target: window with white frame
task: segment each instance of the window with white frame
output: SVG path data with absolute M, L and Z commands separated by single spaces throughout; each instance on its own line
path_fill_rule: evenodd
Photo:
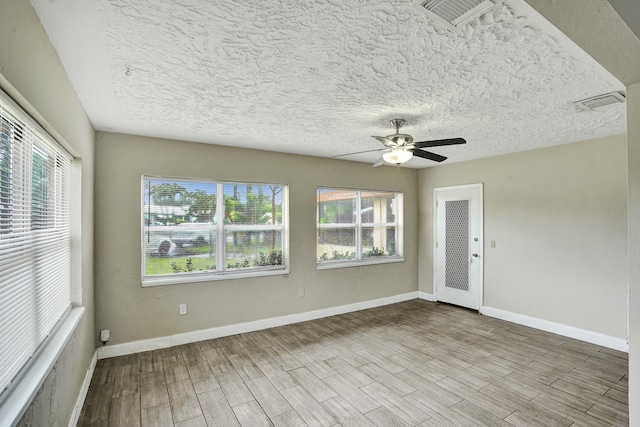
M 402 193 L 396 192 L 352 189 L 318 188 L 317 193 L 317 261 L 319 266 L 343 265 L 367 262 L 371 263 L 395 261 L 402 258 Z
M 144 176 L 142 182 L 143 285 L 150 285 L 209 280 L 239 276 L 253 276 L 286 273 L 288 268 L 287 211 L 288 187 L 282 184 L 222 182 Z
M 51 333 L 68 312 L 71 305 L 71 289 L 70 182 L 71 156 L 7 96 L 0 92 L 0 401 L 4 398 Z

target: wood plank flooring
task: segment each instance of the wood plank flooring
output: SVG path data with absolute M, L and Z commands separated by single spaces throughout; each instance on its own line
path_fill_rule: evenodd
M 173 426 L 177 427 L 342 426 L 623 426 L 628 425 L 628 360 L 624 353 L 479 315 L 471 311 L 443 304 L 414 300 L 377 308 L 260 331 L 98 361 L 80 417 L 79 426 Z

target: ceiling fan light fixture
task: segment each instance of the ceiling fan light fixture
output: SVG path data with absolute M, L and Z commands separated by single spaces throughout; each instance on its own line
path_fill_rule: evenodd
M 398 165 L 402 164 L 408 161 L 413 157 L 413 152 L 402 149 L 395 149 L 391 151 L 383 154 L 383 158 L 385 162 Z

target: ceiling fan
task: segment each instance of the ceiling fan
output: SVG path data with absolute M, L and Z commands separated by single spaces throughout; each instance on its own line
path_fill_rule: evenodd
M 385 146 L 385 148 L 374 149 L 334 156 L 336 158 L 356 154 L 378 151 L 385 151 L 381 158 L 372 166 L 377 167 L 385 163 L 399 165 L 408 161 L 414 156 L 427 159 L 438 162 L 444 161 L 448 158 L 422 149 L 423 148 L 461 144 L 465 144 L 466 140 L 462 138 L 454 138 L 417 142 L 413 142 L 413 136 L 406 134 L 400 134 L 399 130 L 405 123 L 405 119 L 393 119 L 389 122 L 396 130 L 396 134 L 385 136 L 372 136 Z

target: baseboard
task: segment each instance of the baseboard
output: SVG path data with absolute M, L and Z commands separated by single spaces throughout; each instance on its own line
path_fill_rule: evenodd
M 79 420 L 80 414 L 86 398 L 93 374 L 97 363 L 98 357 L 98 351 L 94 352 L 94 353 L 87 371 L 83 382 L 71 417 L 69 423 L 69 427 L 76 427 Z
M 332 316 L 387 305 L 419 298 L 419 292 L 415 291 L 394 296 L 307 312 L 265 319 L 233 325 L 212 328 L 168 336 L 120 344 L 103 346 L 98 349 L 98 359 L 102 359 L 158 349 L 210 339 L 250 332 Z
M 433 294 L 424 292 L 422 291 L 418 291 L 418 298 L 432 302 L 436 301 L 435 300 L 435 298 Z
M 506 311 L 499 309 L 484 306 L 480 309 L 481 314 L 518 324 L 576 339 L 620 351 L 628 352 L 628 345 L 627 340 L 575 327 L 557 323 L 516 313 Z

